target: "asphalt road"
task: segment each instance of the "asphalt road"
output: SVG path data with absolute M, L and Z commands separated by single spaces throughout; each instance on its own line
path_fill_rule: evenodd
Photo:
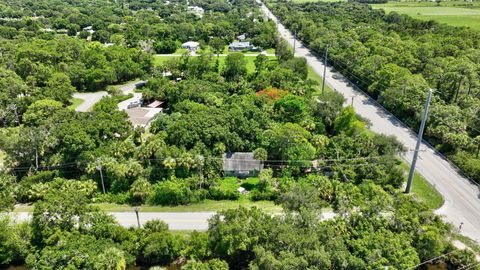
M 75 110 L 75 111 L 82 112 L 86 112 L 90 110 L 93 106 L 96 103 L 103 97 L 108 95 L 109 94 L 105 91 L 98 91 L 100 92 L 84 93 L 74 93 L 73 96 L 75 98 L 79 98 L 84 100 Z
M 156 219 L 165 221 L 169 226 L 169 230 L 189 230 L 206 231 L 208 228 L 208 221 L 216 212 L 139 212 L 139 220 L 142 227 L 147 221 Z M 114 216 L 120 225 L 126 227 L 133 227 L 138 226 L 135 211 L 129 212 L 109 212 L 109 214 Z M 31 218 L 31 212 L 15 212 L 10 214 L 13 218 L 15 222 L 29 221 Z M 322 219 L 326 220 L 334 218 L 336 214 L 330 211 L 322 213 Z
M 124 95 L 127 95 L 131 93 L 133 94 L 133 97 L 124 101 L 120 102 L 118 105 L 119 110 L 124 110 L 128 109 L 128 105 L 133 102 L 138 102 L 140 101 L 142 97 L 142 93 L 135 93 L 134 91 L 136 87 L 136 84 L 140 83 L 144 83 L 146 81 L 136 81 L 120 86 L 119 87 L 121 91 L 122 91 Z
M 480 188 L 459 174 L 450 163 L 431 147 L 424 143 L 421 147 L 421 151 L 417 163 L 417 171 L 423 175 L 443 196 L 445 203 L 436 213 L 442 215 L 445 221 L 451 222 L 457 228 L 463 223 L 461 233 L 480 243 Z M 416 134 L 405 126 L 391 114 L 383 109 L 371 99 L 353 88 L 346 78 L 331 68 L 327 67 L 326 82 L 329 86 L 342 94 L 350 103 L 353 96 L 353 106 L 358 114 L 372 122 L 371 130 L 378 133 L 393 135 L 409 149 L 415 149 L 416 139 Z M 317 58 L 297 40 L 296 43 L 295 56 L 304 57 L 315 72 L 322 76 L 324 67 L 321 60 Z M 271 19 L 277 23 L 280 35 L 293 47 L 293 36 L 263 4 L 262 11 Z M 408 151 L 404 158 L 407 162 L 411 162 L 413 151 Z
M 105 91 L 97 91 L 99 92 L 74 93 L 73 96 L 75 98 L 79 98 L 85 100 L 74 110 L 81 112 L 87 112 L 102 98 L 110 95 Z M 136 101 L 141 99 L 141 93 L 134 93 L 135 88 L 137 83 L 144 82 L 142 81 L 134 81 L 136 82 L 131 82 L 127 84 L 119 86 L 120 90 L 126 95 L 130 93 L 133 93 L 134 97 L 123 102 L 119 103 L 119 109 L 122 110 L 126 109 L 128 104 L 131 102 Z
M 169 226 L 169 230 L 189 230 L 206 231 L 208 228 L 208 220 L 216 213 L 212 212 L 144 212 L 139 212 L 139 220 L 142 227 L 147 221 L 157 219 L 165 221 Z M 109 214 L 113 215 L 121 226 L 127 227 L 138 226 L 135 212 L 109 212 Z M 31 218 L 31 213 L 24 212 L 12 213 L 16 222 L 29 221 Z

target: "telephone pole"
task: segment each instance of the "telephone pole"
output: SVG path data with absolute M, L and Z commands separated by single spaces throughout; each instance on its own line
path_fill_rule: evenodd
M 297 31 L 295 28 L 294 32 L 293 45 L 293 57 L 295 57 L 296 40 Z
M 135 207 L 134 210 L 136 214 L 136 216 L 138 228 L 142 227 L 141 226 L 139 218 L 139 208 L 137 207 Z
M 96 168 L 97 168 L 97 169 L 100 173 L 102 188 L 104 194 L 106 193 L 105 188 L 103 176 L 102 169 L 101 161 L 98 158 L 97 163 L 98 164 Z
M 322 96 L 324 93 L 325 89 L 326 73 L 326 69 L 328 57 L 328 49 L 329 45 L 327 45 L 325 50 L 324 61 L 324 69 L 323 73 L 322 88 Z
M 430 89 L 428 93 L 427 99 L 424 108 L 421 124 L 420 129 L 418 135 L 416 146 L 414 154 L 412 161 L 407 184 L 405 192 L 407 194 L 409 194 L 411 190 L 414 173 L 420 147 L 422 140 L 423 135 L 426 121 L 428 115 L 428 111 L 432 93 L 432 89 Z

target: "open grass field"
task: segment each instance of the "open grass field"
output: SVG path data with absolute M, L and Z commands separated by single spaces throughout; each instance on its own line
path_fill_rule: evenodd
M 439 7 L 435 2 L 389 2 L 385 4 L 372 4 L 372 7 L 379 9 L 383 9 L 388 13 L 394 11 L 402 14 L 406 14 L 412 17 L 424 20 L 434 20 L 438 22 L 460 27 L 465 26 L 480 31 L 480 2 L 468 2 L 452 1 L 450 2 L 441 2 Z
M 438 191 L 421 175 L 415 171 L 412 187 L 412 193 L 416 196 L 423 202 L 428 205 L 432 209 L 438 209 L 443 205 L 444 201 L 442 197 Z M 408 164 L 404 163 L 403 162 L 402 166 L 405 170 L 408 175 L 409 168 L 410 168 Z

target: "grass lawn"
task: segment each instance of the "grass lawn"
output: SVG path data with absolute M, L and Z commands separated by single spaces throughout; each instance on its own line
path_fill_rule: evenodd
M 308 66 L 308 78 L 317 82 L 318 82 L 317 91 L 312 95 L 320 95 L 322 87 L 323 79 L 320 75 L 315 72 L 311 66 Z M 325 84 L 325 91 L 334 91 L 327 85 L 329 84 Z
M 6 155 L 3 151 L 0 150 L 0 168 L 3 168 L 4 164 L 4 162 Z
M 426 204 L 432 209 L 438 209 L 443 205 L 444 201 L 442 197 L 438 191 L 421 175 L 415 171 L 412 187 L 412 193 L 416 195 L 420 200 Z M 404 163 L 403 162 L 402 166 L 408 174 L 410 168 L 408 164 Z
M 164 55 L 155 55 L 153 59 L 154 59 L 154 65 L 157 66 L 162 64 L 172 59 L 180 58 L 178 56 Z
M 373 7 L 379 9 L 383 9 L 388 13 L 394 11 L 402 14 L 406 14 L 412 17 L 424 20 L 434 20 L 441 23 L 445 23 L 454 26 L 466 26 L 476 30 L 480 30 L 480 2 L 471 2 L 473 3 L 453 1 L 451 2 L 442 2 L 440 6 L 432 2 L 391 2 L 384 4 L 372 4 Z
M 238 208 L 239 206 L 248 207 L 257 207 L 271 213 L 279 213 L 283 210 L 281 207 L 276 205 L 270 201 L 261 201 L 253 202 L 244 197 L 236 201 L 228 200 L 212 201 L 214 200 L 205 200 L 204 202 L 187 205 L 173 206 L 140 206 L 139 208 L 141 212 L 203 212 L 218 211 Z M 129 205 L 123 205 L 104 203 L 94 204 L 104 211 L 113 212 L 126 212 L 133 211 L 134 207 Z M 15 208 L 14 212 L 33 212 L 33 206 L 29 205 L 22 205 Z
M 159 65 L 168 61 L 172 59 L 179 58 L 178 56 L 164 55 L 158 55 L 154 56 L 154 64 L 158 66 Z M 254 61 L 256 57 L 257 56 L 245 56 L 245 58 L 247 62 L 247 70 L 249 73 L 253 73 L 255 69 L 255 66 Z M 226 56 L 219 56 L 219 60 L 220 68 L 222 68 L 223 67 L 225 62 Z M 266 56 L 272 61 L 276 61 L 276 57 L 274 56 Z M 212 60 L 212 61 L 216 61 L 216 56 L 214 56 Z
M 269 48 L 271 49 L 267 49 L 266 52 L 268 54 L 275 54 L 275 49 L 273 48 Z
M 246 198 L 242 198 L 236 201 L 228 200 L 222 200 L 218 201 L 210 200 L 205 200 L 204 202 L 196 203 L 188 205 L 170 206 L 141 206 L 139 211 L 146 212 L 203 212 L 218 211 L 237 208 L 241 206 L 249 208 L 254 206 L 264 210 L 271 213 L 278 213 L 282 211 L 281 207 L 276 205 L 270 201 L 262 201 L 252 202 Z M 112 212 L 124 212 L 133 211 L 133 207 L 128 205 L 104 204 L 97 204 L 102 210 Z
M 475 253 L 480 254 L 480 245 L 473 240 L 468 237 L 458 234 L 457 234 L 453 237 L 457 240 L 458 240 L 474 251 Z
M 85 101 L 84 100 L 79 98 L 71 98 L 70 101 L 72 104 L 73 105 L 68 106 L 69 109 L 74 110 L 81 104 Z

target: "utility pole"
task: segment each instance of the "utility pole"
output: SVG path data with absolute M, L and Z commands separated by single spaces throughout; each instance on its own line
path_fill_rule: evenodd
M 327 45 L 325 50 L 324 61 L 324 69 L 323 73 L 322 88 L 322 95 L 324 95 L 325 88 L 326 74 L 326 69 L 328 57 L 328 49 L 329 45 Z
M 425 105 L 420 128 L 418 135 L 416 146 L 408 178 L 407 186 L 405 192 L 407 194 L 409 194 L 411 190 L 412 183 L 415 170 L 416 163 L 421 144 L 428 112 L 430 102 L 432 93 L 432 89 L 430 89 L 428 93 L 427 99 Z
M 101 160 L 97 159 L 97 164 L 98 164 L 96 168 L 97 168 L 97 169 L 100 173 L 102 188 L 104 194 L 106 193 L 105 188 L 103 176 L 102 170 L 102 166 L 100 161 Z
M 295 57 L 296 40 L 297 31 L 295 28 L 294 32 L 293 47 L 293 57 Z
M 139 228 L 141 227 L 139 217 L 139 212 L 138 207 L 135 207 L 134 210 L 136 214 L 138 228 Z

